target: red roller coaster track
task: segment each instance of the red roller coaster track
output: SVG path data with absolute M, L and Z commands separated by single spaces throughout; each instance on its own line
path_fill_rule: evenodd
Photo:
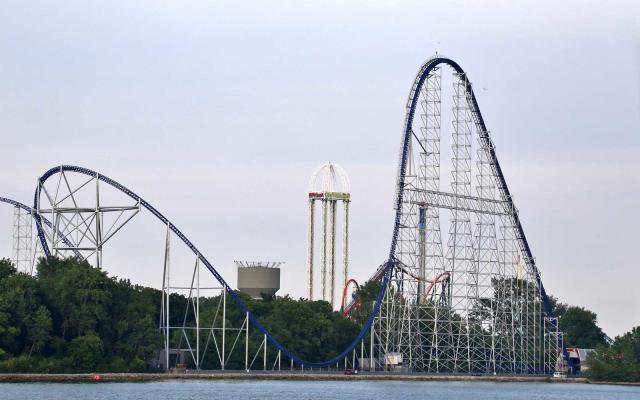
M 361 305 L 361 301 L 360 297 L 356 291 L 356 293 L 353 299 L 349 304 L 345 305 L 345 302 L 348 288 L 350 284 L 355 284 L 357 291 L 361 288 L 355 279 L 351 278 L 346 283 L 343 289 L 341 304 L 341 311 L 342 317 L 348 317 L 352 311 Z M 430 283 L 425 293 L 422 295 L 420 300 L 421 304 L 426 304 L 427 300 L 436 284 L 440 283 L 450 276 L 450 272 L 446 271 L 440 274 L 433 280 L 421 278 L 408 271 L 404 268 L 400 267 L 403 272 L 420 282 Z M 378 281 L 382 274 L 376 273 L 371 279 L 371 281 Z

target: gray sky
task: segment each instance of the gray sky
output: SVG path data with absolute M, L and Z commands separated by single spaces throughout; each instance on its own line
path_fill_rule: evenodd
M 517 2 L 274 2 L 132 1 L 88 2 L 3 1 L 0 5 L 0 115 L 1 153 L 0 194 L 30 203 L 37 175 L 60 163 L 78 164 L 100 171 L 135 190 L 171 218 L 235 284 L 233 259 L 272 259 L 285 261 L 282 289 L 297 297 L 305 295 L 306 193 L 309 176 L 318 165 L 330 159 L 344 166 L 352 181 L 352 267 L 355 278 L 364 279 L 387 254 L 393 221 L 392 199 L 405 100 L 418 66 L 437 49 L 458 61 L 473 80 L 479 100 L 548 291 L 569 304 L 582 305 L 597 312 L 602 326 L 612 337 L 640 324 L 638 241 L 640 220 L 640 6 L 636 1 Z M 147 215 L 133 224 L 104 256 L 108 272 L 156 287 L 160 284 L 162 228 Z M 10 256 L 11 211 L 7 206 L 0 216 L 0 254 Z

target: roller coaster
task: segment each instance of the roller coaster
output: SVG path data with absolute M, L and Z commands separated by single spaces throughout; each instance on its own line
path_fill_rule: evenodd
M 103 250 L 113 237 L 143 210 L 151 214 L 165 229 L 162 301 L 160 328 L 165 337 L 164 366 L 169 369 L 171 351 L 185 346 L 173 344 L 171 333 L 178 330 L 196 369 L 200 369 L 204 355 L 212 339 L 222 370 L 242 334 L 246 334 L 245 369 L 252 370 L 259 351 L 263 352 L 263 369 L 267 369 L 267 346 L 277 351 L 272 369 L 280 369 L 282 361 L 288 360 L 292 369 L 358 368 L 379 371 L 430 373 L 508 374 L 553 374 L 558 355 L 562 350 L 562 339 L 537 267 L 471 84 L 462 68 L 453 60 L 436 54 L 422 65 L 412 85 L 407 102 L 402 134 L 394 204 L 395 216 L 388 257 L 369 279 L 380 284 L 376 296 L 367 303 L 359 298 L 356 280 L 346 282 L 356 286 L 353 298 L 346 305 L 347 287 L 343 291 L 341 314 L 348 318 L 355 309 L 365 310 L 361 330 L 341 353 L 328 360 L 307 360 L 292 352 L 265 327 L 227 282 L 215 266 L 175 224 L 149 202 L 119 182 L 98 172 L 80 166 L 62 165 L 49 169 L 38 180 L 32 207 L 4 197 L 0 200 L 31 215 L 35 223 L 39 245 L 44 255 L 72 255 L 102 265 Z M 220 286 L 206 288 L 222 291 L 222 312 L 227 309 L 227 297 L 246 317 L 241 327 L 226 328 L 224 316 L 205 329 L 199 319 L 200 271 L 204 267 Z M 179 287 L 171 282 L 171 239 L 175 235 L 195 259 L 190 285 Z M 179 289 L 187 291 L 195 326 L 173 326 L 169 320 L 171 294 Z M 442 191 L 441 136 L 443 116 L 451 121 L 450 191 Z M 248 340 L 250 326 L 264 336 L 264 341 L 250 363 Z M 442 105 L 443 79 L 451 79 L 451 113 L 444 115 Z M 228 334 L 236 336 L 230 349 L 225 340 Z M 201 331 L 206 334 L 206 346 L 202 347 Z M 220 342 L 214 332 L 222 332 Z M 452 75 L 443 75 L 445 68 Z

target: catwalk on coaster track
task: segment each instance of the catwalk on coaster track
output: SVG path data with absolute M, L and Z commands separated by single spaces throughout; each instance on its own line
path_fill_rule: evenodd
M 340 354 L 330 360 L 305 360 L 290 351 L 262 325 L 214 266 L 178 227 L 147 201 L 120 183 L 95 171 L 78 166 L 64 165 L 50 169 L 41 176 L 34 198 L 34 218 L 43 252 L 48 255 L 68 250 L 75 252 L 93 251 L 99 267 L 103 245 L 141 209 L 147 210 L 182 241 L 215 278 L 230 298 L 247 316 L 247 325 L 260 331 L 268 344 L 293 363 L 306 368 L 332 367 L 364 347 L 363 341 L 368 337 L 368 369 L 419 372 L 534 374 L 552 374 L 561 345 L 561 338 L 537 268 L 470 82 L 461 67 L 450 59 L 436 55 L 425 62 L 417 74 L 408 98 L 402 135 L 394 205 L 395 211 L 392 238 L 387 260 L 376 274 L 380 288 L 359 333 Z M 452 69 L 451 192 L 440 191 L 441 85 L 443 66 Z M 80 189 L 95 183 L 110 186 L 130 198 L 133 204 L 121 207 L 96 206 L 82 210 L 73 197 Z M 450 215 L 445 253 L 440 221 L 440 212 Z M 62 200 L 73 200 L 72 206 L 62 207 L 57 191 L 66 186 L 69 194 Z M 76 188 L 69 184 L 69 175 L 87 176 L 88 180 Z M 77 244 L 87 238 L 88 224 L 96 224 L 89 247 Z M 104 214 L 117 213 L 116 221 L 108 230 L 104 225 Z M 471 154 L 473 136 L 477 138 L 477 160 Z M 67 237 L 72 234 L 76 239 L 71 246 Z M 53 189 L 47 190 L 47 183 L 56 182 Z M 87 227 L 80 236 L 78 227 Z M 93 217 L 81 217 L 82 212 Z

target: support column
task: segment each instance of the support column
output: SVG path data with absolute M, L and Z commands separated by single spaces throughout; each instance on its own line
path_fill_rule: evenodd
M 426 218 L 426 205 L 420 205 L 419 212 L 418 228 L 419 236 L 418 251 L 419 261 L 418 259 L 419 267 L 419 277 L 422 279 L 418 281 L 417 300 L 417 304 L 423 304 L 427 299 L 423 298 L 425 295 L 425 288 L 424 281 L 426 278 L 426 260 L 425 256 Z
M 370 372 L 375 370 L 374 361 L 374 338 L 375 318 L 372 324 L 371 323 L 370 332 L 370 341 L 369 364 L 369 368 Z M 375 304 L 372 305 L 372 310 L 376 309 L 375 308 Z
M 267 361 L 267 336 L 265 333 L 264 337 L 263 348 L 263 370 L 266 371 Z
M 343 287 L 345 287 L 349 278 L 348 279 L 348 274 L 349 256 L 348 258 L 349 250 L 349 199 L 343 201 L 344 210 L 343 245 Z
M 245 341 L 245 368 L 246 372 L 249 372 L 248 356 L 249 346 L 249 313 L 247 310 L 246 315 L 246 320 Z
M 328 224 L 328 212 L 327 201 L 323 199 L 322 202 L 322 234 L 321 267 L 322 300 L 328 301 L 327 288 L 327 246 Z
M 330 236 L 330 272 L 329 279 L 331 287 L 330 292 L 330 299 L 329 301 L 333 309 L 334 307 L 335 291 L 335 273 L 336 259 L 335 255 L 336 241 L 336 216 L 337 200 L 330 200 L 330 229 L 331 227 Z
M 223 301 L 223 305 L 222 328 L 222 346 L 221 369 L 225 371 L 226 357 L 225 341 L 226 339 L 226 298 L 227 288 L 225 284 L 222 291 Z
M 308 300 L 313 302 L 313 274 L 314 252 L 314 237 L 315 205 L 315 199 L 309 199 L 308 226 L 308 274 L 307 278 L 308 290 Z
M 165 368 L 167 371 L 171 368 L 169 364 L 170 358 L 169 354 L 170 326 L 170 312 L 169 308 L 170 304 L 170 231 L 170 225 L 167 224 L 165 247 L 164 270 L 164 277 L 163 284 L 164 288 L 163 293 L 164 309 L 165 313 L 164 317 L 165 329 Z
M 100 211 L 100 201 L 99 176 L 97 173 L 95 177 L 96 185 L 96 197 L 95 220 L 96 234 L 95 241 L 96 241 L 95 245 L 96 266 L 98 269 L 102 268 L 102 215 Z
M 200 313 L 200 272 L 199 274 L 200 266 L 200 259 L 197 255 L 196 262 L 196 283 L 197 287 L 196 288 L 196 368 L 199 372 L 200 368 L 200 325 L 199 321 Z

